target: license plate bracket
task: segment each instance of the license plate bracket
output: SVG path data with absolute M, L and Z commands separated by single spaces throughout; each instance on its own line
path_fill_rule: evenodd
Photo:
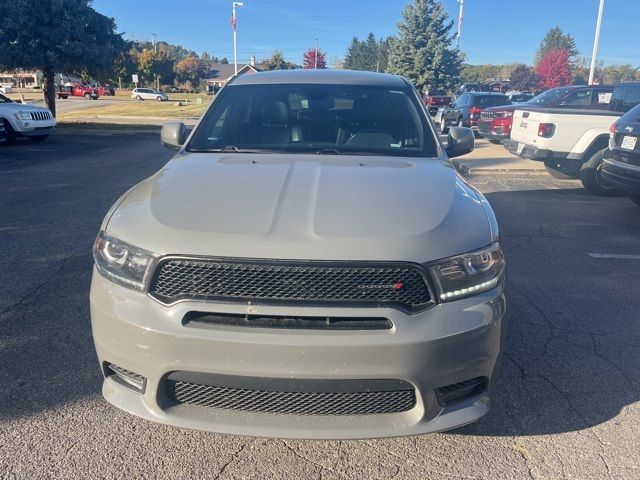
M 634 136 L 624 136 L 621 144 L 621 148 L 627 150 L 634 150 L 636 145 L 637 141 L 638 138 Z

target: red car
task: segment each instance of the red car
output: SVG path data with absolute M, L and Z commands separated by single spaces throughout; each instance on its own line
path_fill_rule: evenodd
M 447 92 L 440 90 L 430 90 L 424 98 L 424 102 L 427 107 L 429 112 L 431 116 L 435 115 L 440 107 L 445 107 L 450 105 L 453 98 L 445 93 Z
M 493 143 L 499 143 L 510 137 L 513 113 L 520 104 L 528 108 L 533 107 L 584 109 L 607 109 L 613 90 L 613 86 L 595 85 L 574 85 L 551 89 L 544 92 L 523 103 L 486 108 L 481 112 L 478 127 L 479 134 Z

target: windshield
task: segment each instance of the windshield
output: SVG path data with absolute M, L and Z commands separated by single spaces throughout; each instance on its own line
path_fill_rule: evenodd
M 0 103 L 12 103 L 12 100 L 5 96 L 1 94 L 0 95 Z
M 567 88 L 555 88 L 546 91 L 534 97 L 526 103 L 536 105 L 542 106 L 546 106 L 554 103 L 558 100 L 563 97 L 573 89 Z
M 305 153 L 390 155 L 403 156 L 437 156 L 437 143 L 411 90 L 398 90 L 386 88 L 353 85 L 277 84 L 231 85 L 223 89 L 201 122 L 187 148 L 188 151 L 208 151 L 251 152 L 272 151 Z

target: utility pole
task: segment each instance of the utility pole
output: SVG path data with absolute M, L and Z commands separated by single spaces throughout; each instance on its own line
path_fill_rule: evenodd
M 604 0 L 600 0 L 595 33 L 593 49 L 590 68 L 589 79 L 589 85 L 592 85 L 594 81 L 596 63 L 600 32 L 603 13 L 604 7 Z
M 315 52 L 314 61 L 314 69 L 317 69 L 318 59 L 318 38 L 316 38 Z
M 238 72 L 237 59 L 237 49 L 236 28 L 237 24 L 236 15 L 236 7 L 242 7 L 244 3 L 240 2 L 232 2 L 232 17 L 231 22 L 233 30 L 233 38 L 234 60 L 234 66 L 235 76 Z
M 457 28 L 457 48 L 461 47 L 460 46 L 460 40 L 462 29 L 463 18 L 464 0 L 456 0 L 459 5 L 459 12 Z

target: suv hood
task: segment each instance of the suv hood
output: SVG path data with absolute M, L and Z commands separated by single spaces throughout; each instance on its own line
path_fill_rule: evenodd
M 46 108 L 45 108 L 28 104 L 24 104 L 15 102 L 5 103 L 0 104 L 0 110 L 11 111 L 15 112 L 20 111 L 50 111 Z
M 169 254 L 288 259 L 382 260 L 428 261 L 473 250 L 491 243 L 492 234 L 487 215 L 478 195 L 458 175 L 446 159 L 412 159 L 391 157 L 278 154 L 243 154 L 191 153 L 174 157 L 163 169 L 131 190 L 104 221 L 103 228 L 111 235 L 159 254 Z

